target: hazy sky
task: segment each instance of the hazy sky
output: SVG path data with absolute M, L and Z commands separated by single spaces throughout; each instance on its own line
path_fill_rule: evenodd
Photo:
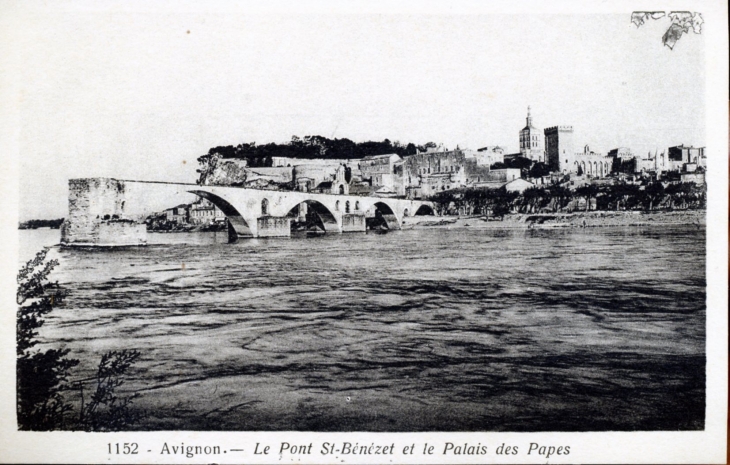
M 640 153 L 677 144 L 705 145 L 704 36 L 689 32 L 670 50 L 660 42 L 670 20 L 655 20 L 638 28 L 630 22 L 630 10 L 620 15 L 393 15 L 245 14 L 241 10 L 217 14 L 145 12 L 110 12 L 100 8 L 67 8 L 37 7 L 15 11 L 10 45 L 21 54 L 13 70 L 20 106 L 20 187 L 21 219 L 66 216 L 68 178 L 102 176 L 119 178 L 192 182 L 196 179 L 197 157 L 213 146 L 287 141 L 294 135 L 315 134 L 361 141 L 386 139 L 420 143 L 434 141 L 464 148 L 500 145 L 517 152 L 519 130 L 525 125 L 526 106 L 531 105 L 536 126 L 574 125 L 577 143 L 602 152 L 625 145 Z

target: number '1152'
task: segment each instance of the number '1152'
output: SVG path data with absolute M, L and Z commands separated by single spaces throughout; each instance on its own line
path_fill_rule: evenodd
M 124 454 L 122 455 L 138 454 L 138 443 L 117 443 L 111 444 L 113 443 L 108 443 L 108 453 L 111 454 Z

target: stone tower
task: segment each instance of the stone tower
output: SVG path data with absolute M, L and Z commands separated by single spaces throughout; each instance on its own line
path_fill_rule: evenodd
M 520 153 L 522 157 L 528 158 L 536 162 L 545 162 L 545 153 L 541 131 L 532 124 L 531 109 L 528 105 L 526 121 L 526 125 L 520 132 Z
M 564 173 L 570 171 L 571 166 L 574 162 L 575 154 L 573 143 L 573 126 L 556 126 L 544 129 L 545 139 L 545 152 L 548 166 L 551 171 Z

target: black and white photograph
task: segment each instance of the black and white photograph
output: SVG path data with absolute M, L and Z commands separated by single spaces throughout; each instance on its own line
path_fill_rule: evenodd
M 0 32 L 3 39 L 3 138 L 8 141 L 3 237 L 2 396 L 0 462 L 234 463 L 726 463 L 727 383 L 728 15 L 724 1 L 706 1 L 646 8 L 635 2 L 556 2 L 552 5 L 413 2 L 239 2 L 0 2 Z

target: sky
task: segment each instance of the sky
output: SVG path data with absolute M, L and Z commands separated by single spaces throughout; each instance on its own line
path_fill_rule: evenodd
M 67 210 L 67 186 L 69 178 L 90 177 L 195 182 L 198 157 L 214 146 L 288 141 L 293 136 L 318 135 L 363 141 L 387 139 L 420 144 L 430 141 L 467 149 L 499 144 L 514 153 L 529 104 L 535 126 L 573 125 L 577 149 L 587 144 L 598 153 L 625 145 L 639 154 L 681 144 L 705 146 L 705 35 L 689 32 L 670 51 L 660 40 L 670 23 L 667 18 L 651 21 L 637 29 L 627 14 L 419 14 L 406 10 L 398 14 L 326 14 L 301 12 L 266 14 L 239 9 L 218 12 L 163 9 L 107 8 L 60 3 L 17 8 L 3 33 L 15 55 L 10 71 L 17 91 L 20 219 L 65 217 Z

